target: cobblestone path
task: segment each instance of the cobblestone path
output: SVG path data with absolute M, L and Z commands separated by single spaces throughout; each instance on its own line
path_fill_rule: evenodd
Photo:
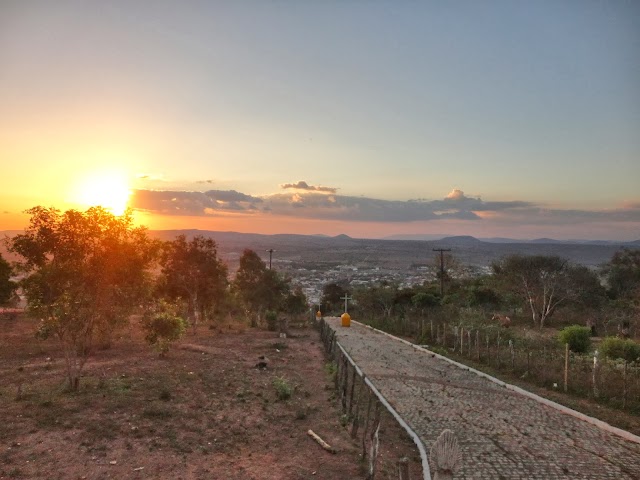
M 387 336 L 353 323 L 350 328 L 339 327 L 339 318 L 328 318 L 328 323 L 336 330 L 338 341 L 389 402 L 422 439 L 428 451 L 435 440 L 444 429 L 451 429 L 457 435 L 463 454 L 463 465 L 455 479 L 545 479 L 640 479 L 640 444 L 630 441 L 522 395 Z

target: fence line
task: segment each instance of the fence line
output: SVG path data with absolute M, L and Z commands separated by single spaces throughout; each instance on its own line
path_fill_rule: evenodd
M 361 424 L 362 446 L 363 458 L 368 458 L 369 474 L 369 479 L 374 480 L 375 476 L 378 452 L 378 439 L 380 424 L 380 414 L 381 406 L 385 408 L 407 432 L 416 445 L 419 451 L 423 470 L 422 475 L 423 480 L 432 480 L 425 446 L 417 435 L 400 416 L 352 359 L 336 339 L 336 332 L 323 318 L 319 323 L 321 338 L 326 350 L 334 360 L 337 366 L 335 377 L 336 389 L 339 393 L 343 412 L 351 423 L 351 438 L 357 438 Z M 398 474 L 400 479 L 408 478 L 406 462 L 401 459 L 398 463 Z M 366 412 L 360 407 L 364 405 L 363 393 L 367 391 L 366 400 Z M 358 395 L 354 395 L 356 384 L 358 382 Z M 351 368 L 352 375 L 348 375 Z
M 560 348 L 535 348 L 522 345 L 517 339 L 504 338 L 509 332 L 487 328 L 483 329 L 450 324 L 443 322 L 437 324 L 427 337 L 431 340 L 432 344 L 449 350 L 453 353 L 513 374 L 524 380 L 547 388 L 567 391 L 584 397 L 607 401 L 612 405 L 625 410 L 640 412 L 640 363 L 615 361 L 599 356 L 575 354 Z

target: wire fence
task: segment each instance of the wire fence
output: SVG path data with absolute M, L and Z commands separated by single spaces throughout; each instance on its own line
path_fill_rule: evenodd
M 429 348 L 441 349 L 446 353 L 453 353 L 510 374 L 530 383 L 550 389 L 561 390 L 575 395 L 593 399 L 632 413 L 640 413 L 640 362 L 627 362 L 620 360 L 611 360 L 597 354 L 585 355 L 577 354 L 554 342 L 535 341 L 513 337 L 506 329 L 493 326 L 485 327 L 467 327 L 444 322 L 426 324 L 422 337 L 422 343 L 429 343 Z

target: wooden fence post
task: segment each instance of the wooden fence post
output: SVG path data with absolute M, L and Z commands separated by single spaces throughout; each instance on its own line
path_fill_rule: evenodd
M 486 333 L 486 346 L 487 360 L 487 364 L 490 364 L 490 342 L 489 335 L 490 334 Z
M 569 361 L 569 345 L 567 342 L 565 345 L 565 354 L 564 375 L 564 392 L 566 393 L 568 390 L 568 383 Z
M 510 339 L 509 341 L 509 345 L 511 357 L 511 363 L 512 371 L 515 371 L 515 356 L 514 345 L 513 340 Z
M 367 412 L 365 418 L 363 433 L 362 444 L 362 459 L 366 458 L 366 437 L 367 431 L 369 427 L 371 409 L 373 398 L 373 394 L 369 391 L 368 399 Z
M 369 460 L 369 473 L 368 480 L 374 480 L 375 478 L 377 459 L 378 455 L 379 443 L 380 415 L 381 415 L 380 408 L 380 403 L 376 402 L 374 414 L 373 424 L 373 428 L 370 439 Z
M 623 388 L 622 409 L 626 409 L 627 393 L 627 362 L 628 361 L 624 360 L 623 369 Z
M 452 351 L 455 353 L 457 346 L 459 334 L 459 328 L 456 324 L 453 328 L 454 337 L 454 341 Z
M 341 400 L 343 414 L 347 412 L 347 393 L 349 372 L 349 368 L 350 364 L 345 356 L 343 355 L 344 370 L 343 379 L 341 383 Z
M 362 402 L 362 398 L 363 388 L 368 391 L 366 384 L 364 380 L 364 376 L 363 376 L 360 383 L 358 388 L 357 399 L 356 407 L 353 420 L 351 432 L 351 438 L 355 439 L 357 436 L 360 420 L 360 409 Z
M 409 469 L 409 462 L 408 458 L 405 457 L 398 459 L 397 464 L 398 480 L 410 480 Z
M 334 380 L 336 392 L 340 393 L 339 392 L 340 382 L 342 372 L 341 371 L 341 365 L 342 367 L 341 358 L 337 355 L 336 355 L 333 360 L 336 364 L 336 368 Z
M 348 415 L 350 416 L 352 412 L 353 408 L 354 395 L 355 385 L 357 375 L 357 371 L 355 367 L 353 367 L 352 380 L 351 379 L 350 392 L 348 406 Z
M 593 361 L 592 380 L 593 395 L 595 399 L 597 399 L 599 395 L 597 381 L 597 372 L 599 367 L 598 356 L 598 351 L 597 349 L 594 353 Z

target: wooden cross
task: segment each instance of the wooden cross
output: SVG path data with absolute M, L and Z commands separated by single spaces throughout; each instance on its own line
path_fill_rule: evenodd
M 352 297 L 345 293 L 345 296 L 340 298 L 345 301 L 345 306 L 344 308 L 346 314 L 348 310 L 348 301 L 353 299 L 352 298 Z

